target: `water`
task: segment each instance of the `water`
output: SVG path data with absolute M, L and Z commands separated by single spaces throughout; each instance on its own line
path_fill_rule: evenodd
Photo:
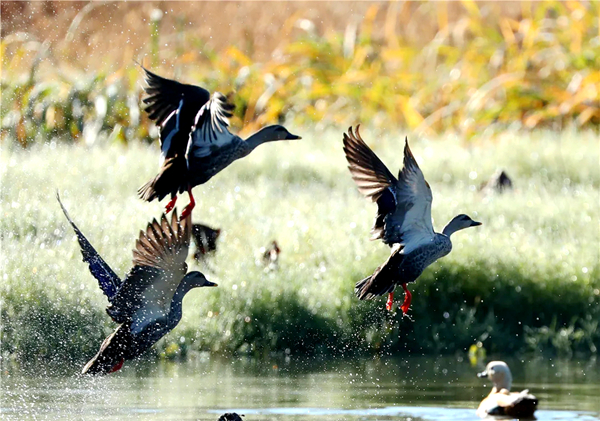
M 244 421 L 393 420 L 477 420 L 475 410 L 480 400 L 489 392 L 490 384 L 474 375 L 484 367 L 472 367 L 466 359 L 451 357 L 436 358 L 416 357 L 406 359 L 299 361 L 293 359 L 258 362 L 250 359 L 226 360 L 198 357 L 186 363 L 131 363 L 118 374 L 101 378 L 84 378 L 73 375 L 59 376 L 21 373 L 5 369 L 2 374 L 2 393 L 0 419 L 5 420 L 106 420 L 123 419 L 146 420 L 185 420 L 216 421 L 220 414 L 233 411 L 245 414 Z M 514 391 L 527 388 L 541 400 L 536 414 L 539 421 L 564 420 L 600 420 L 600 364 L 597 360 L 585 361 L 542 360 L 524 361 L 508 359 L 514 378 Z

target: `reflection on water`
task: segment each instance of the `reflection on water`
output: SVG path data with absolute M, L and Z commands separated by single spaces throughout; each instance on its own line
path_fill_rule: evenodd
M 233 410 L 246 415 L 245 421 L 294 420 L 476 420 L 475 409 L 482 398 L 489 392 L 490 385 L 474 375 L 484 367 L 471 367 L 468 362 L 449 357 L 439 358 L 414 357 L 407 359 L 297 361 L 257 362 L 248 358 L 231 361 L 198 358 L 186 363 L 146 363 L 132 364 L 120 373 L 105 378 L 83 378 L 76 376 L 39 376 L 8 371 L 3 371 L 2 384 L 1 419 L 6 420 L 44 420 L 67 419 L 97 420 L 120 419 L 159 420 L 198 420 L 215 421 L 221 413 Z M 556 361 L 539 359 L 525 363 L 518 360 L 509 360 L 514 378 L 514 390 L 528 389 L 540 399 L 540 409 L 536 414 L 539 420 L 600 420 L 600 364 L 595 361 Z

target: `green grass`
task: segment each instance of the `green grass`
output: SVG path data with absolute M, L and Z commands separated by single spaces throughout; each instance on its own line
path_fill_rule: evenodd
M 359 195 L 348 173 L 341 148 L 341 131 L 312 132 L 294 128 L 304 140 L 263 146 L 194 191 L 198 202 L 193 219 L 224 229 L 210 270 L 200 267 L 220 288 L 194 290 L 184 299 L 184 316 L 179 326 L 156 345 L 156 352 L 171 358 L 198 350 L 265 355 L 274 352 L 342 354 L 355 353 L 460 353 L 478 341 L 490 352 L 538 351 L 565 353 L 594 353 L 600 344 L 600 269 L 598 260 L 600 171 L 597 132 L 506 134 L 493 140 L 465 143 L 458 139 L 410 138 L 413 151 L 432 187 L 434 227 L 439 230 L 456 214 L 464 212 L 483 222 L 483 226 L 454 235 L 454 252 L 429 268 L 410 289 L 414 291 L 412 322 L 384 311 L 384 299 L 360 303 L 353 295 L 354 282 L 370 274 L 390 253 L 385 245 L 367 240 L 376 206 Z M 145 203 L 136 198 L 136 189 L 157 172 L 158 147 L 138 144 L 85 146 L 51 142 L 23 151 L 13 143 L 4 142 L 1 157 L 1 265 L 2 356 L 22 363 L 65 360 L 78 365 L 95 352 L 103 338 L 114 326 L 103 312 L 107 303 L 82 259 L 73 233 L 54 198 L 57 189 L 76 224 L 117 273 L 123 275 L 131 266 L 131 251 L 138 233 L 150 219 L 159 216 L 165 203 Z M 395 173 L 400 166 L 404 132 L 384 133 L 363 128 L 362 135 Z M 514 191 L 503 194 L 484 194 L 477 189 L 497 168 L 505 168 L 515 184 Z M 257 250 L 276 238 L 282 250 L 279 271 L 267 272 L 255 262 Z M 180 198 L 180 207 L 188 203 L 185 195 Z

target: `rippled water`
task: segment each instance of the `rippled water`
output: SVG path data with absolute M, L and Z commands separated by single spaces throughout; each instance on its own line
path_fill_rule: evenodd
M 257 362 L 247 358 L 232 361 L 197 358 L 185 363 L 145 363 L 131 364 L 115 375 L 99 378 L 26 374 L 8 369 L 2 373 L 1 419 L 6 420 L 100 420 L 119 419 L 152 420 L 216 420 L 221 413 L 233 411 L 245 414 L 245 421 L 294 420 L 477 420 L 475 410 L 480 400 L 489 392 L 490 384 L 474 375 L 484 367 L 473 367 L 463 358 L 414 358 L 366 360 L 288 361 Z M 538 420 L 600 420 L 600 364 L 596 360 L 586 361 L 539 360 L 530 361 L 508 360 L 514 375 L 514 390 L 528 389 L 540 399 L 540 408 L 536 413 Z

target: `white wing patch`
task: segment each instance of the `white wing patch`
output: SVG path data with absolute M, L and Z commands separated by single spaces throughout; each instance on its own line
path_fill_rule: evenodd
M 228 131 L 229 123 L 228 117 L 230 117 L 233 106 L 228 103 L 224 95 L 216 92 L 212 97 L 200 110 L 196 116 L 194 126 L 192 130 L 187 156 L 192 155 L 198 158 L 209 156 L 216 149 L 218 149 L 232 142 L 236 137 Z
M 405 248 L 403 252 L 407 254 L 418 247 L 431 242 L 435 237 L 435 233 L 433 229 L 431 215 L 432 194 L 431 190 L 415 160 L 406 141 L 404 153 L 404 166 L 399 175 L 397 186 L 398 202 L 402 202 L 411 204 L 410 209 L 405 213 L 401 228 L 402 243 L 404 244 Z

